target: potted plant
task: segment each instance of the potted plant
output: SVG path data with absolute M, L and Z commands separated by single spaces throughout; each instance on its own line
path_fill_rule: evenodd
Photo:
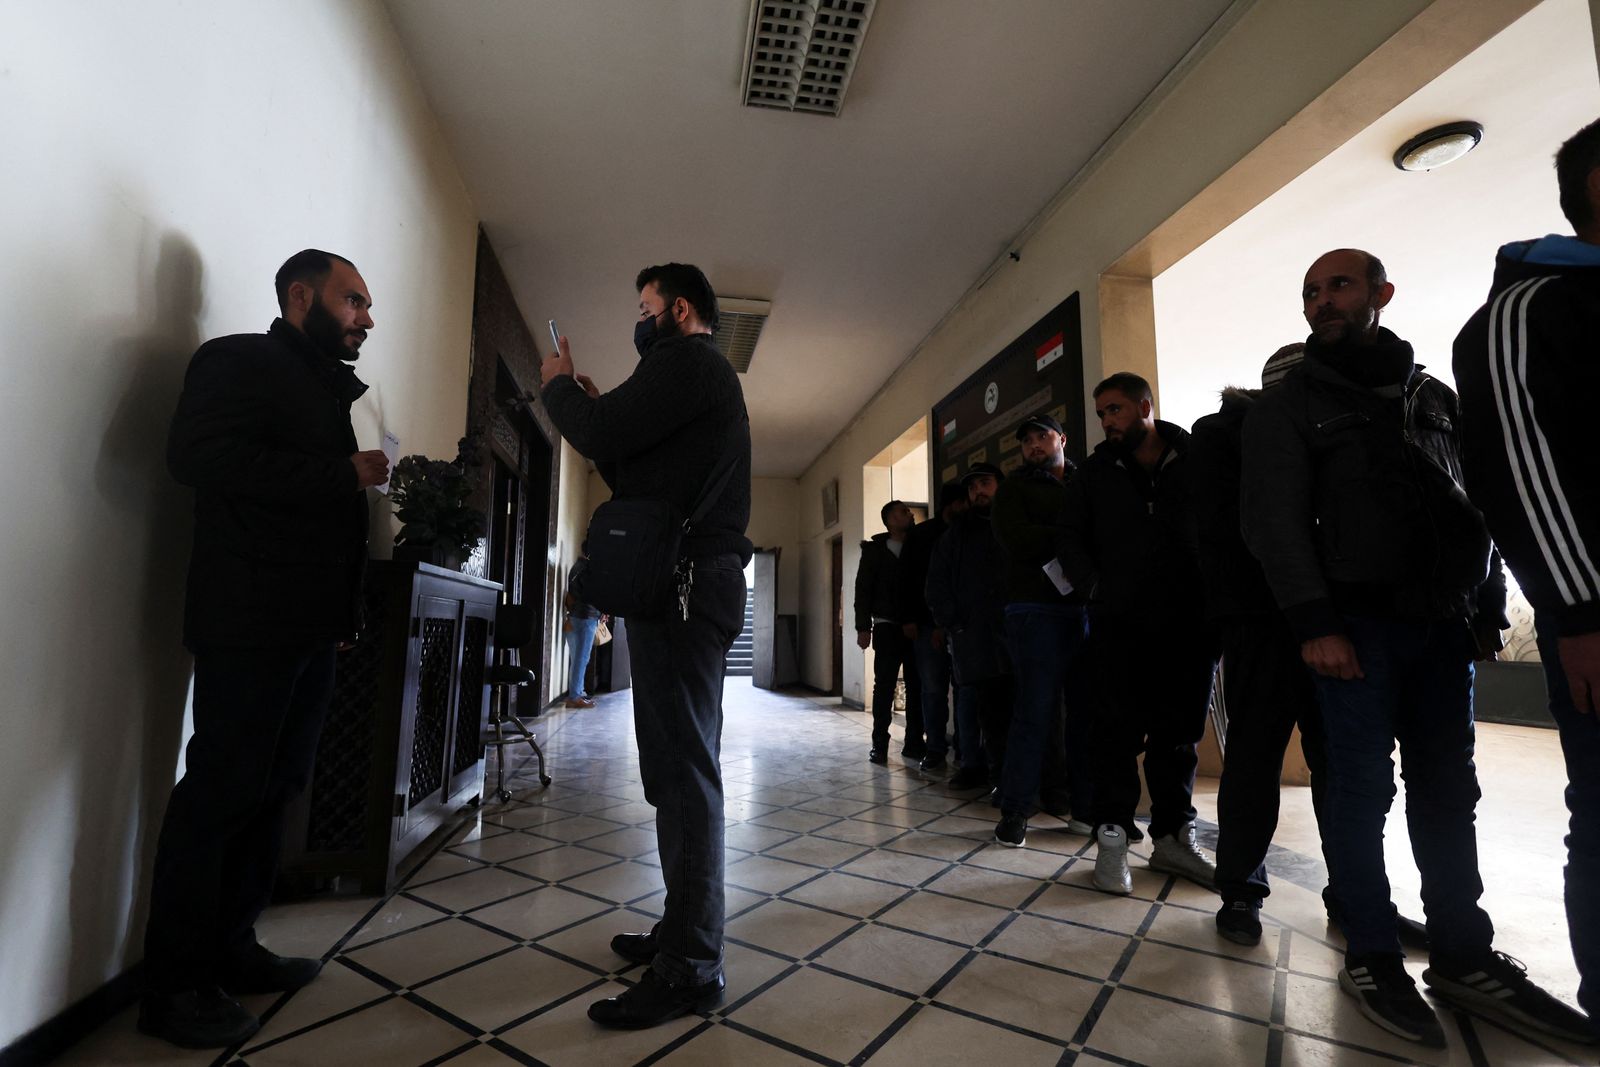
M 486 531 L 483 515 L 467 503 L 474 485 L 470 472 L 480 465 L 472 438 L 464 436 L 458 444 L 458 455 L 451 461 L 433 460 L 417 453 L 398 460 L 390 477 L 390 496 L 402 525 L 395 541 L 395 559 L 425 562 L 456 569 Z

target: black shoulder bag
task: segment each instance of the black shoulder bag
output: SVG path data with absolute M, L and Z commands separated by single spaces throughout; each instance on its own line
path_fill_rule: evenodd
M 574 597 L 614 617 L 660 617 L 667 612 L 677 588 L 676 574 L 684 535 L 702 518 L 728 482 L 735 464 L 737 437 L 736 433 L 711 473 L 690 515 L 683 517 L 671 501 L 651 498 L 611 500 L 601 504 L 594 512 L 587 531 L 588 559 L 577 561 L 570 581 Z

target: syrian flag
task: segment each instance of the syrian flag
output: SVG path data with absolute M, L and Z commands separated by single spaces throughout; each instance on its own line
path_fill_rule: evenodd
M 1058 333 L 1047 341 L 1036 350 L 1036 372 L 1042 371 L 1064 354 L 1064 334 Z

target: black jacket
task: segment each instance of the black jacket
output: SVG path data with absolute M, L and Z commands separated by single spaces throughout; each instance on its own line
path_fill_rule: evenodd
M 925 597 L 935 623 L 946 631 L 957 683 L 967 685 L 1010 672 L 1005 646 L 1004 621 L 1005 604 L 1004 563 L 989 515 L 970 510 L 960 515 L 934 546 L 925 584 Z
M 1004 586 L 1006 603 L 1058 604 L 1084 604 L 1088 587 L 1080 587 L 1063 597 L 1041 569 L 1056 556 L 1058 538 L 1061 531 L 1066 490 L 1048 471 L 1024 465 L 1000 483 L 992 505 L 992 528 L 1005 561 Z M 1070 481 L 1074 468 L 1068 460 L 1065 477 Z
M 1116 445 L 1103 441 L 1068 480 L 1064 520 L 1056 551 L 1066 575 L 1076 589 L 1092 589 L 1091 602 L 1098 615 L 1133 621 L 1153 611 L 1180 624 L 1198 620 L 1203 612 L 1201 582 L 1195 555 L 1187 486 L 1188 432 L 1173 424 L 1158 420 L 1155 427 L 1169 448 L 1153 475 Z
M 1593 466 L 1590 418 L 1600 390 L 1600 361 L 1595 352 L 1600 333 L 1600 249 L 1568 237 L 1510 244 L 1500 250 L 1489 302 L 1467 322 L 1454 344 L 1454 369 L 1461 400 L 1467 491 L 1483 512 L 1500 549 L 1544 625 L 1551 619 L 1562 636 L 1600 632 L 1600 479 Z
M 350 456 L 358 450 L 350 420 L 350 404 L 366 390 L 349 365 L 321 354 L 301 332 L 278 319 L 265 334 L 234 335 L 205 342 L 192 358 L 169 433 L 167 462 L 174 479 L 196 490 L 194 538 L 186 597 L 185 642 L 191 649 L 206 645 L 247 646 L 328 643 L 353 639 L 360 626 L 360 589 L 367 553 L 367 509 Z
M 1191 435 L 1188 459 L 1189 496 L 1195 527 L 1196 545 L 1202 577 L 1207 618 L 1216 621 L 1273 615 L 1278 609 L 1259 563 L 1246 545 L 1240 531 L 1240 495 L 1243 423 L 1261 390 L 1230 388 L 1223 390 L 1220 410 L 1195 422 Z
M 853 612 L 856 632 L 868 632 L 872 630 L 874 617 L 901 623 L 899 574 L 902 559 L 888 548 L 889 534 L 885 531 L 860 544 L 861 553 L 854 588 Z M 902 542 L 902 555 L 906 547 Z
M 943 518 L 936 516 L 917 524 L 908 532 L 898 569 L 898 604 L 896 618 L 924 626 L 933 626 L 934 618 L 925 597 L 925 585 L 935 544 L 949 528 Z
M 667 499 L 688 517 L 726 449 L 734 452 L 732 474 L 722 491 L 684 542 L 685 553 L 694 559 L 731 552 L 749 562 L 753 548 L 745 534 L 750 514 L 750 436 L 747 412 L 737 374 L 706 334 L 665 338 L 653 344 L 624 383 L 594 399 L 571 376 L 559 376 L 545 386 L 542 396 L 548 414 L 564 438 L 581 454 L 592 460 L 617 499 Z
M 1276 600 L 1300 641 L 1343 632 L 1341 613 L 1438 620 L 1504 611 L 1503 576 L 1490 577 L 1491 545 L 1481 516 L 1461 489 L 1457 402 L 1450 389 L 1412 365 L 1410 346 L 1383 329 L 1368 358 L 1401 366 L 1389 397 L 1335 370 L 1334 359 L 1348 359 L 1356 347 L 1339 345 L 1331 352 L 1311 339 L 1306 360 L 1275 389 L 1259 397 L 1244 422 L 1241 517 L 1244 539 L 1261 564 Z

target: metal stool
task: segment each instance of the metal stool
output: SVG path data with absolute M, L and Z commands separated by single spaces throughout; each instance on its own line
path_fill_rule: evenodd
M 506 746 L 527 743 L 538 760 L 540 784 L 547 787 L 552 780 L 546 771 L 544 754 L 535 737 L 510 710 L 511 690 L 535 683 L 535 675 L 532 669 L 520 665 L 518 650 L 533 637 L 535 615 L 528 606 L 506 604 L 498 607 L 495 624 L 496 662 L 486 671 L 486 681 L 492 688 L 489 724 L 493 731 L 493 737 L 484 739 L 485 746 L 497 747 L 497 796 L 501 802 L 508 801 L 512 795 L 505 785 Z M 505 736 L 507 726 L 522 736 Z

